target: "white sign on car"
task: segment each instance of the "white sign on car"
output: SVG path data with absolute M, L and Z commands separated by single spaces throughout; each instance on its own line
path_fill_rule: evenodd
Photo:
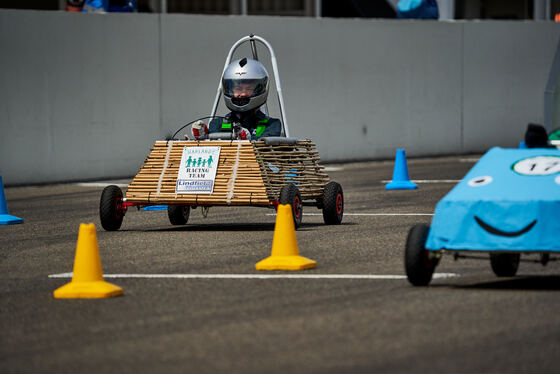
M 220 147 L 214 146 L 210 147 L 184 147 L 178 174 L 176 186 L 176 193 L 185 194 L 209 194 L 213 193 L 215 178 L 217 170 L 220 152 Z

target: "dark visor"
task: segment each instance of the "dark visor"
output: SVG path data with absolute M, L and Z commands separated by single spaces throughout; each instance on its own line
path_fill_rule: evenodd
M 267 78 L 261 79 L 224 79 L 223 82 L 224 95 L 230 97 L 238 96 L 249 97 L 253 97 L 261 95 L 265 90 L 266 86 Z

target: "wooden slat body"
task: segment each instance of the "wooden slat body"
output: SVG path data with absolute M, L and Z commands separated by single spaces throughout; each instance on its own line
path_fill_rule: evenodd
M 309 140 L 299 140 L 296 144 L 274 145 L 268 145 L 263 141 L 253 143 L 256 157 L 261 168 L 261 174 L 267 189 L 268 198 L 277 198 L 282 187 L 288 183 L 294 183 L 298 188 L 303 200 L 308 200 L 321 198 L 324 187 L 329 181 L 328 175 L 323 171 L 315 144 Z
M 293 183 L 297 185 L 304 200 L 320 198 L 329 177 L 322 171 L 323 167 L 318 164 L 319 158 L 314 144 L 307 140 L 303 140 L 294 145 L 267 145 L 262 141 L 257 142 L 239 141 L 157 141 L 140 170 L 128 187 L 126 194 L 127 202 L 142 204 L 231 205 L 271 206 L 278 199 L 280 188 L 287 183 Z M 215 182 L 213 194 L 176 194 L 175 189 L 183 147 L 216 146 L 221 147 Z

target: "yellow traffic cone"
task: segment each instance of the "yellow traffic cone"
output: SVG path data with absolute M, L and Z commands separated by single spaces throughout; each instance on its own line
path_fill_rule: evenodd
M 104 281 L 96 234 L 95 226 L 93 223 L 87 224 L 82 223 L 80 226 L 74 265 L 72 281 L 54 291 L 54 298 L 106 298 L 121 295 L 123 292 L 122 288 Z
M 257 263 L 255 266 L 257 270 L 300 270 L 317 267 L 316 261 L 300 256 L 299 254 L 297 241 L 295 233 L 295 228 L 292 216 L 292 207 L 288 204 L 278 206 L 271 256 Z

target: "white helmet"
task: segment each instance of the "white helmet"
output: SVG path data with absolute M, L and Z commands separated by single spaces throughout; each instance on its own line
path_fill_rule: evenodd
M 228 108 L 235 112 L 245 112 L 259 107 L 266 102 L 268 91 L 268 74 L 264 66 L 258 61 L 251 59 L 244 58 L 233 62 L 225 69 L 222 79 L 222 84 L 225 103 Z

